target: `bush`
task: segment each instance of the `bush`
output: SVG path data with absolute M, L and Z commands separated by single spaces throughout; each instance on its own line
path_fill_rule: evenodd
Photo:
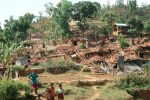
M 20 83 L 22 82 L 17 82 L 15 81 L 2 79 L 1 81 L 0 79 L 0 100 L 17 100 L 15 99 L 19 98 L 20 94 L 20 91 L 25 91 L 25 93 L 29 93 L 31 90 L 27 85 Z
M 65 89 L 64 94 L 67 95 L 73 94 L 72 90 L 70 89 Z
M 126 39 L 120 37 L 119 39 L 118 37 L 118 42 L 121 48 L 124 48 L 129 46 L 129 45 Z
M 143 64 L 142 66 L 144 69 L 145 74 L 149 77 L 150 75 L 150 65 L 146 64 Z
M 137 30 L 135 29 L 128 29 L 128 33 L 127 31 L 129 37 L 137 37 Z
M 121 79 L 116 82 L 118 84 L 116 84 L 118 88 L 123 89 L 128 89 L 126 90 L 130 89 L 143 88 L 150 88 L 150 79 L 142 75 L 135 74 L 131 74 L 126 77 L 127 78 Z
M 91 72 L 91 69 L 88 67 L 87 67 L 83 69 L 83 72 Z
M 56 74 L 63 73 L 70 70 L 80 70 L 80 67 L 77 65 L 76 65 L 72 62 L 67 61 L 63 59 L 52 59 L 54 60 L 49 60 L 41 65 L 44 67 L 46 71 L 51 73 Z
M 83 43 L 81 44 L 80 45 L 80 49 L 86 49 L 86 47 Z
M 32 66 L 37 66 L 41 63 L 38 62 L 36 62 L 32 64 L 34 65 Z
M 150 30 L 150 21 L 149 21 L 145 23 L 144 26 L 144 31 L 149 32 Z

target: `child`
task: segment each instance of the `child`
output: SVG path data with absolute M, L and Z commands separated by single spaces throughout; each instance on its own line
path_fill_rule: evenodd
M 50 87 L 46 89 L 47 94 L 48 92 L 47 99 L 48 100 L 54 100 L 55 93 L 54 82 L 53 84 L 52 82 Z
M 56 91 L 58 98 L 58 100 L 64 100 L 64 91 L 62 87 L 62 84 L 59 84 L 59 87 L 57 91 Z

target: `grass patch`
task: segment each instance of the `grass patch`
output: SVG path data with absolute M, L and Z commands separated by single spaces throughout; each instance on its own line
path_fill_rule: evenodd
M 103 86 L 98 89 L 100 93 L 100 97 L 98 98 L 102 98 L 99 100 L 128 100 L 126 99 L 130 98 L 130 96 L 125 90 L 121 90 L 121 89 L 115 87 L 115 83 L 113 81 L 112 83 L 108 83 L 104 86 Z
M 87 99 L 94 94 L 94 89 L 93 91 L 92 87 L 85 86 L 81 87 L 78 87 L 74 85 L 76 84 L 68 85 L 70 84 L 66 85 L 68 84 L 63 84 L 63 88 L 65 93 L 65 100 L 86 100 Z M 41 85 L 43 86 L 38 89 L 38 93 L 44 93 L 46 88 L 50 86 L 48 85 Z M 58 87 L 58 85 L 56 82 L 55 85 L 54 84 L 56 91 Z
M 87 99 L 94 94 L 94 90 L 90 87 L 86 86 L 81 87 L 77 87 L 72 85 L 65 85 L 64 87 L 66 95 L 65 98 L 65 100 L 86 100 Z

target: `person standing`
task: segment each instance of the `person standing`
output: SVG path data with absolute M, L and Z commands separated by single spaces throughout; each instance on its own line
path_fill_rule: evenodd
M 64 100 L 64 89 L 62 88 L 62 84 L 59 84 L 59 87 L 56 92 L 58 97 L 58 100 Z
M 54 100 L 55 98 L 55 92 L 54 83 L 51 83 L 50 87 L 46 89 L 47 95 L 47 100 Z
M 37 93 L 38 84 L 37 80 L 38 76 L 34 71 L 29 75 L 29 79 L 31 79 L 31 80 L 33 91 L 36 95 Z

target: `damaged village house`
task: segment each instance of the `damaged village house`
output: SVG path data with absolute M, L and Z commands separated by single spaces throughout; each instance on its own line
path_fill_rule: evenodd
M 27 65 L 33 65 L 37 63 L 38 62 L 45 62 L 47 59 L 57 57 L 64 57 L 64 59 L 73 61 L 88 68 L 91 72 L 96 73 L 103 73 L 101 74 L 111 73 L 116 70 L 121 70 L 127 72 L 138 71 L 142 72 L 141 65 L 149 61 L 150 59 L 150 42 L 144 42 L 141 44 L 134 45 L 124 49 L 121 49 L 119 45 L 116 42 L 116 38 L 114 37 L 110 37 L 100 41 L 99 44 L 93 46 L 89 40 L 85 38 L 71 39 L 67 40 L 64 44 L 55 46 L 50 40 L 49 43 L 51 47 L 47 47 L 42 41 L 42 39 L 39 35 L 39 37 L 35 36 L 29 36 L 33 38 L 29 38 L 26 42 L 26 55 L 29 55 L 28 60 L 30 62 L 27 62 L 27 59 L 20 59 L 17 63 L 19 62 L 21 65 L 26 62 Z M 86 48 L 81 50 L 80 45 L 80 44 L 84 44 Z M 106 45 L 101 45 L 101 44 L 105 44 Z
M 90 47 L 86 49 L 81 50 L 77 50 L 70 56 L 72 60 L 77 62 L 88 67 L 91 71 L 91 72 L 98 73 L 110 73 L 115 71 L 132 72 L 142 72 L 142 70 L 141 65 L 149 61 L 150 59 L 150 42 L 146 42 L 140 45 L 135 46 L 135 45 L 129 47 L 124 49 L 121 49 L 117 43 L 113 42 L 114 43 L 109 43 L 104 47 L 102 47 L 98 46 L 94 48 L 90 48 Z

